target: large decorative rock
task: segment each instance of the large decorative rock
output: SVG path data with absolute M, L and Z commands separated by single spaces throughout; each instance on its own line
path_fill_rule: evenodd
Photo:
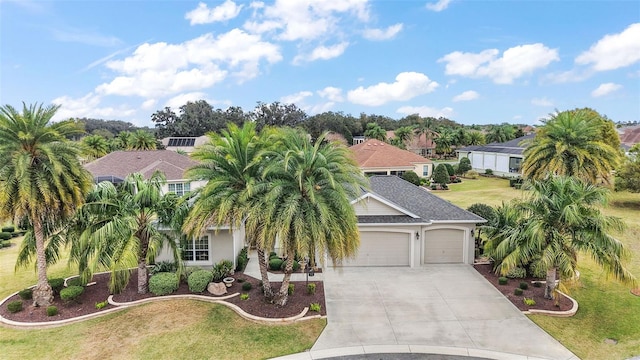
M 210 293 L 216 296 L 220 296 L 226 294 L 227 292 L 227 288 L 225 284 L 223 283 L 215 283 L 213 282 L 209 284 L 207 289 L 209 293 Z

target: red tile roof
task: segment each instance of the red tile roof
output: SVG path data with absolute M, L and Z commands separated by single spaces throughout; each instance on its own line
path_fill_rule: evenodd
M 416 164 L 428 164 L 432 161 L 410 151 L 404 150 L 375 139 L 370 139 L 362 143 L 352 146 L 349 148 L 354 154 L 357 162 L 361 168 L 402 167 L 414 166 Z
M 127 175 L 138 172 L 148 179 L 157 169 L 165 174 L 168 181 L 185 179 L 184 173 L 187 169 L 199 163 L 187 156 L 168 150 L 156 150 L 152 151 L 116 151 L 85 165 L 85 167 L 95 178 L 99 177 L 112 176 L 124 179 Z
M 630 146 L 632 146 L 637 143 L 640 143 L 640 126 L 636 126 L 632 127 L 628 127 L 624 129 L 624 132 L 620 135 L 620 139 L 621 143 Z

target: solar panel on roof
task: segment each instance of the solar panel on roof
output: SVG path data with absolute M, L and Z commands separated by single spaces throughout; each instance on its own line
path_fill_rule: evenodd
M 195 142 L 196 138 L 170 138 L 167 146 L 172 147 L 190 147 L 195 145 Z

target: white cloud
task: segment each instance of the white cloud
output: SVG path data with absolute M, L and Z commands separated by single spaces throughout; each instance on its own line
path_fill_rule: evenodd
M 545 97 L 541 98 L 533 98 L 530 103 L 536 106 L 546 107 L 550 107 L 554 105 L 553 102 Z
M 165 107 L 169 107 L 176 111 L 180 106 L 184 105 L 188 102 L 194 102 L 200 100 L 204 100 L 211 104 L 214 102 L 207 99 L 207 94 L 203 92 L 191 92 L 189 93 L 184 93 L 173 97 L 166 101 Z
M 197 8 L 185 14 L 185 19 L 190 20 L 190 25 L 205 24 L 216 22 L 226 21 L 237 17 L 244 5 L 237 6 L 232 0 L 227 0 L 219 6 L 210 9 L 205 3 L 201 2 L 199 3 Z
M 500 51 L 496 49 L 488 49 L 478 53 L 465 53 L 457 51 L 446 55 L 438 60 L 438 62 L 446 62 L 446 67 L 445 71 L 447 75 L 458 75 L 478 78 L 481 77 L 487 77 L 499 84 L 510 84 L 516 79 L 548 65 L 552 62 L 559 60 L 557 49 L 551 49 L 540 43 L 516 46 L 505 50 L 501 57 L 498 57 Z
M 376 106 L 382 105 L 390 101 L 403 101 L 408 100 L 420 95 L 432 92 L 439 86 L 437 82 L 430 80 L 425 74 L 414 72 L 402 72 L 397 75 L 394 83 L 386 83 L 382 82 L 365 88 L 361 86 L 348 92 L 347 97 L 350 102 L 361 105 Z
M 342 93 L 342 89 L 334 87 L 328 86 L 330 87 L 325 87 L 324 89 L 317 91 L 317 93 L 320 97 L 325 98 L 333 102 L 340 102 L 344 101 L 344 99 Z
M 514 120 L 520 120 L 522 117 L 522 115 L 516 115 L 511 118 Z
M 102 97 L 92 92 L 80 98 L 73 98 L 69 96 L 63 96 L 53 99 L 52 103 L 61 106 L 52 120 L 64 120 L 70 118 L 86 117 L 90 118 L 113 119 L 119 119 L 128 117 L 135 114 L 136 110 L 132 109 L 125 105 L 122 105 L 116 108 L 112 107 L 100 107 Z
M 157 103 L 157 100 L 155 99 L 149 99 L 145 101 L 144 101 L 141 106 L 143 109 L 148 110 L 154 108 Z
M 579 82 L 588 78 L 593 74 L 593 70 L 582 71 L 585 69 L 574 69 L 558 73 L 553 73 L 549 74 L 544 77 L 545 82 L 557 83 Z
M 121 60 L 107 61 L 106 67 L 120 74 L 112 80 L 97 87 L 96 91 L 101 94 L 110 95 L 153 97 L 164 96 L 204 89 L 221 82 L 229 75 L 244 80 L 258 76 L 261 62 L 274 63 L 282 60 L 279 46 L 261 40 L 260 36 L 249 34 L 237 28 L 215 37 L 211 34 L 205 34 L 197 38 L 178 44 L 169 44 L 162 42 L 150 44 L 146 43 L 138 47 L 131 56 Z
M 394 38 L 403 28 L 403 23 L 399 23 L 388 27 L 388 28 L 384 29 L 365 29 L 363 33 L 363 37 L 369 40 L 375 41 L 388 40 Z
M 437 118 L 440 117 L 451 118 L 455 113 L 453 109 L 449 107 L 445 107 L 441 109 L 434 108 L 426 106 L 404 106 L 397 109 L 396 112 L 401 114 L 408 115 L 417 114 L 422 117 L 433 117 Z
M 106 36 L 87 29 L 66 28 L 64 29 L 52 29 L 51 31 L 54 38 L 59 41 L 66 42 L 73 42 L 87 45 L 105 47 L 112 47 L 121 45 L 122 41 L 118 38 L 114 36 Z
M 326 60 L 338 57 L 344 53 L 349 44 L 348 42 L 344 42 L 331 46 L 319 46 L 314 49 L 310 54 L 306 55 L 297 55 L 293 60 L 293 64 L 299 64 L 305 61 L 309 62 L 317 60 Z
M 621 85 L 613 83 L 603 83 L 597 88 L 591 92 L 591 96 L 594 97 L 601 97 L 616 91 L 623 87 Z
M 467 101 L 478 99 L 479 95 L 476 91 L 470 90 L 469 91 L 465 91 L 462 93 L 454 97 L 452 101 L 454 102 Z
M 313 95 L 314 94 L 310 91 L 302 91 L 297 93 L 281 97 L 280 102 L 286 104 L 297 104 L 295 105 L 301 104 L 304 100 L 304 99 Z
M 426 8 L 432 11 L 439 12 L 446 9 L 452 0 L 438 0 L 437 2 L 433 3 L 428 3 L 426 4 Z
M 589 50 L 582 53 L 575 59 L 576 63 L 582 65 L 591 65 L 594 70 L 599 71 L 611 70 L 628 66 L 640 61 L 640 23 L 632 24 L 620 33 L 606 35 L 595 44 L 591 46 Z

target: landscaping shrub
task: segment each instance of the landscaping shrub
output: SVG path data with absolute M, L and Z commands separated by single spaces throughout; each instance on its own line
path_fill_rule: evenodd
M 64 279 L 62 278 L 51 278 L 53 279 L 48 279 L 48 282 L 55 294 L 60 294 L 61 291 L 64 287 Z
M 4 248 L 9 247 L 11 246 L 11 242 L 9 241 L 0 241 L 0 248 Z
M 488 175 L 493 175 L 493 170 L 491 169 L 485 169 L 485 174 Z
M 307 292 L 310 296 L 311 295 L 315 294 L 316 290 L 316 284 L 314 283 L 310 283 L 312 284 L 307 284 Z
M 179 280 L 177 274 L 168 272 L 161 272 L 163 273 L 158 273 L 152 276 L 149 281 L 149 290 L 154 294 L 159 296 L 163 295 L 167 295 L 177 290 L 179 286 Z
M 415 185 L 418 186 L 420 185 L 420 179 L 418 175 L 413 171 L 407 171 L 402 175 L 402 179 Z
M 8 240 L 12 238 L 12 236 L 10 232 L 0 232 L 0 240 Z
M 249 282 L 246 282 L 242 283 L 242 290 L 245 291 L 250 291 L 252 288 L 252 284 Z
M 464 158 L 460 159 L 458 166 L 458 170 L 457 172 L 462 175 L 471 170 L 472 170 L 471 162 L 469 158 L 463 157 Z
M 82 279 L 78 276 L 79 277 L 75 277 L 68 279 L 67 280 L 67 286 L 86 286 L 86 284 L 83 284 Z
M 482 203 L 475 203 L 473 204 L 467 208 L 467 212 L 468 211 L 477 215 L 485 219 L 489 222 L 493 220 L 496 215 L 495 210 L 492 206 Z
M 444 163 L 444 165 L 446 169 L 449 176 L 454 176 L 455 174 L 455 170 L 452 164 L 448 163 Z
M 213 276 L 212 272 L 207 270 L 199 270 L 190 274 L 187 281 L 190 291 L 196 293 L 200 293 L 204 291 L 212 280 Z
M 213 282 L 221 282 L 225 277 L 229 276 L 230 273 L 233 269 L 233 265 L 231 261 L 229 260 L 222 260 L 213 266 Z
M 269 253 L 269 259 L 273 258 L 274 257 L 278 257 L 277 253 L 272 251 L 272 252 Z
M 441 163 L 441 164 L 437 165 L 434 171 L 433 176 L 434 182 L 440 184 L 446 184 L 449 180 L 449 176 L 447 169 L 445 165 Z
M 150 275 L 153 275 L 162 272 L 176 272 L 177 270 L 177 265 L 175 262 L 169 261 L 162 261 L 153 265 L 150 270 Z
M 243 300 L 248 300 L 249 298 L 249 294 L 247 293 L 243 293 L 240 295 L 240 299 Z
M 7 227 L 2 227 L 2 232 L 13 233 L 15 231 L 15 227 L 13 226 L 5 226 Z
M 514 267 L 507 272 L 506 277 L 511 278 L 525 278 L 526 276 L 526 269 L 519 267 Z
M 95 308 L 99 310 L 102 309 L 108 305 L 108 301 L 106 299 L 105 301 L 99 302 L 95 304 Z
M 530 276 L 536 278 L 541 279 L 545 279 L 546 277 L 546 269 L 542 268 L 537 268 L 534 263 L 533 263 L 529 265 L 528 272 Z
M 290 284 L 288 285 L 288 289 L 287 291 L 289 296 L 292 296 L 294 293 L 295 286 L 294 284 Z
M 292 267 L 293 271 L 294 272 L 298 271 L 301 267 L 300 263 L 298 261 L 294 260 Z M 283 260 L 283 262 L 281 266 L 280 270 L 284 271 L 286 266 L 286 261 Z
M 437 185 L 435 184 L 433 184 L 430 186 L 431 190 L 437 190 Z
M 19 297 L 23 300 L 31 300 L 32 298 L 32 289 L 28 288 L 22 290 L 18 293 Z
M 21 235 L 21 232 L 19 231 L 15 231 L 11 233 L 11 234 L 13 238 L 17 237 Z
M 504 277 L 499 277 L 498 279 L 498 283 L 501 285 L 506 285 L 508 281 L 508 278 Z
M 16 313 L 22 310 L 23 308 L 23 303 L 21 300 L 17 300 L 8 303 L 7 306 L 8 311 L 12 313 Z
M 523 290 L 527 290 L 528 288 L 528 283 L 526 282 L 520 282 L 519 287 L 519 288 Z
M 273 271 L 279 270 L 281 269 L 283 262 L 283 260 L 279 258 L 273 258 L 269 260 L 269 266 L 270 270 L 275 270 Z
M 531 298 L 526 298 L 526 296 L 523 300 L 524 303 L 528 306 L 532 306 L 536 305 L 536 304 L 535 300 Z
M 514 290 L 514 294 L 518 296 L 522 295 L 523 293 L 523 289 L 519 288 L 515 288 Z
M 68 302 L 72 301 L 76 301 L 79 297 L 84 291 L 84 287 L 80 286 L 70 286 L 65 288 L 60 291 L 60 296 L 63 301 Z
M 52 305 L 53 306 L 49 306 L 46 308 L 46 312 L 47 316 L 54 316 L 58 314 L 58 309 L 57 307 Z
M 479 173 L 477 171 L 473 170 L 470 170 L 466 172 L 466 177 L 472 179 L 477 179 L 479 177 Z
M 309 309 L 310 311 L 319 312 L 321 311 L 321 305 L 318 303 L 311 303 L 309 307 Z
M 537 288 L 542 287 L 542 282 L 533 282 L 532 285 Z
M 235 270 L 238 271 L 244 271 L 247 265 L 249 260 L 248 255 L 248 247 L 244 247 L 238 254 L 237 259 L 237 265 Z

